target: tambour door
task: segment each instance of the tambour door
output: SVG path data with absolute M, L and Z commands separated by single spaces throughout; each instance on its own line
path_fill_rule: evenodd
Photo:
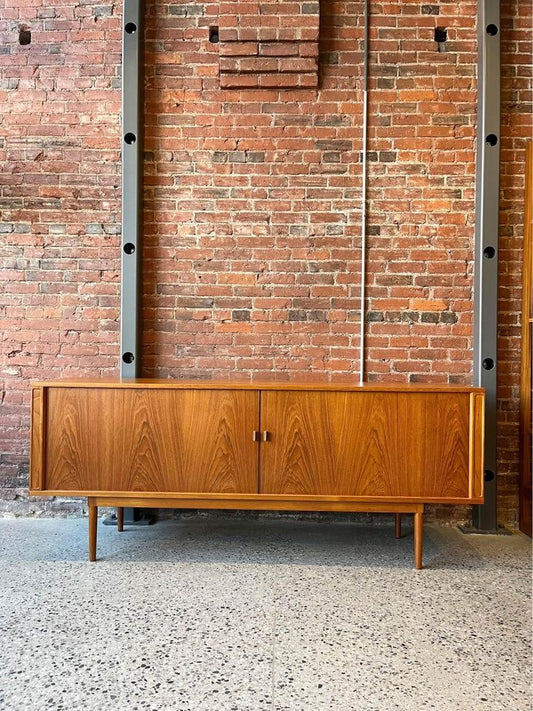
M 330 495 L 437 501 L 479 501 L 482 495 L 482 468 L 481 437 L 475 437 L 475 428 L 482 426 L 482 396 L 468 393 L 388 392 L 286 392 L 262 392 L 261 428 L 268 433 L 261 450 L 261 492 L 301 495 Z
M 150 388 L 115 388 L 51 387 L 46 390 L 46 415 L 44 419 L 45 454 L 44 489 L 72 492 L 97 491 L 130 492 L 161 492 L 258 493 L 258 445 L 252 441 L 252 431 L 258 428 L 259 395 L 257 391 L 156 389 Z

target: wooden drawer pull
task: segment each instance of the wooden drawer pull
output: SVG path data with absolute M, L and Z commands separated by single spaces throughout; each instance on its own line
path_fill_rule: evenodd
M 262 435 L 262 440 L 265 442 L 269 441 L 270 437 L 270 435 L 269 431 L 265 430 Z

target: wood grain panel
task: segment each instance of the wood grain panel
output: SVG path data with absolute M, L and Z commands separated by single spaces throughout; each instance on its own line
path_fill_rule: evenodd
M 49 414 L 46 432 L 47 489 L 82 493 L 92 491 L 257 493 L 257 444 L 252 442 L 252 430 L 258 428 L 258 392 L 175 390 L 50 388 L 49 393 Z
M 365 383 L 361 384 L 357 381 L 319 382 L 276 380 L 214 380 L 129 379 L 111 378 L 91 379 L 81 378 L 50 381 L 38 381 L 32 384 L 36 387 L 110 389 L 206 390 L 259 390 L 347 392 L 379 392 L 460 393 L 483 393 L 484 389 L 471 386 L 423 383 Z
M 195 497 L 191 498 L 184 498 L 166 496 L 159 498 L 150 497 L 142 498 L 127 496 L 97 496 L 91 499 L 95 506 L 118 507 L 155 508 L 231 509 L 236 510 L 277 510 L 300 511 L 330 511 L 345 512 L 408 513 L 423 512 L 424 505 L 419 503 L 383 502 L 371 502 L 356 500 L 348 500 L 340 498 L 334 500 L 317 497 L 290 498 L 259 496 L 246 499 L 227 496 L 221 499 Z
M 269 441 L 261 446 L 261 493 L 330 495 L 408 498 L 469 500 L 469 432 L 470 398 L 468 393 L 434 393 L 280 392 L 263 392 L 262 397 L 261 429 L 269 431 Z
M 261 494 L 256 492 L 251 494 L 196 492 L 149 492 L 94 490 L 74 494 L 72 490 L 48 489 L 44 491 L 30 491 L 31 495 L 67 496 L 78 495 L 82 496 L 97 497 L 105 496 L 120 499 L 158 499 L 162 496 L 169 500 L 178 499 L 204 501 L 212 501 L 212 508 L 226 508 L 223 503 L 230 500 L 242 502 L 246 508 L 254 508 L 249 502 L 267 502 L 259 508 L 269 509 L 269 503 L 277 503 L 272 508 L 276 508 L 278 503 L 287 504 L 292 510 L 306 510 L 307 503 L 320 501 L 326 511 L 328 505 L 350 506 L 354 503 L 363 505 L 376 503 L 399 507 L 408 504 L 462 504 L 466 502 L 464 497 L 454 498 L 442 496 L 432 498 L 425 496 L 416 497 L 390 496 L 367 496 L 323 495 Z M 483 503 L 482 497 L 465 503 Z M 122 504 L 128 506 L 131 504 Z
M 33 490 L 39 490 L 44 487 L 45 477 L 45 439 L 44 435 L 45 419 L 45 390 L 41 387 L 32 388 L 31 435 L 30 466 L 30 488 Z
M 414 489 L 421 491 L 423 496 L 430 498 L 439 498 L 445 496 L 470 499 L 469 481 L 470 477 L 470 395 L 454 395 L 434 394 L 430 396 L 415 396 L 411 406 L 413 412 L 420 412 L 422 420 L 420 430 L 411 434 L 415 439 L 421 437 L 421 444 L 424 454 L 423 465 Z M 409 395 L 402 395 L 398 398 L 407 399 Z M 403 465 L 408 468 L 408 458 Z M 415 447 L 417 442 L 410 439 Z

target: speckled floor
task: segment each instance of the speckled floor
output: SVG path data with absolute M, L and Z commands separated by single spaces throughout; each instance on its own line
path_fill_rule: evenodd
M 372 526 L 349 523 L 284 520 L 188 519 L 163 521 L 149 528 L 128 528 L 123 534 L 99 524 L 98 563 L 86 563 L 87 521 L 78 519 L 0 519 L 0 708 L 19 711 L 45 710 L 242 711 L 379 711 L 400 710 L 531 711 L 531 607 L 530 540 L 523 536 L 466 536 L 454 529 L 425 526 L 424 571 L 414 571 L 411 530 L 398 542 L 390 525 Z

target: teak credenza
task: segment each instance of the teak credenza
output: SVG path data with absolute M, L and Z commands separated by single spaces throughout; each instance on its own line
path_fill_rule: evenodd
M 395 513 L 397 537 L 402 513 L 414 513 L 415 568 L 422 568 L 423 504 L 474 504 L 483 502 L 484 391 L 479 388 L 456 386 L 381 384 L 356 385 L 320 383 L 142 380 L 114 380 L 43 381 L 32 386 L 32 411 L 30 495 L 89 497 L 89 560 L 96 560 L 97 506 L 118 506 L 118 528 L 122 531 L 123 507 L 290 510 Z

